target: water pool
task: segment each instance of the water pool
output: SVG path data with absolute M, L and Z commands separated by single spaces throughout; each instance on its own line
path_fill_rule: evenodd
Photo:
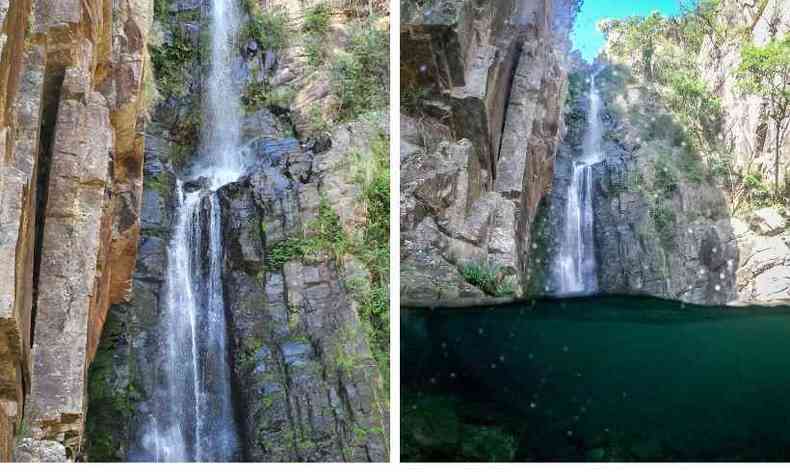
M 406 461 L 790 461 L 790 308 L 739 308 L 701 307 L 638 297 L 596 297 L 537 301 L 531 304 L 465 309 L 401 310 L 402 458 Z

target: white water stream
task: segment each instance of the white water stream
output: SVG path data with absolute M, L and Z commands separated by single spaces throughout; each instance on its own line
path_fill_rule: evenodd
M 594 217 L 592 197 L 593 189 L 593 166 L 603 160 L 602 144 L 602 122 L 600 117 L 601 99 L 596 83 L 596 72 L 590 78 L 590 106 L 588 114 L 587 127 L 583 140 L 582 155 L 572 163 L 571 181 L 567 189 L 565 220 L 560 237 L 559 251 L 554 269 L 554 278 L 557 289 L 556 293 L 561 296 L 585 295 L 594 293 L 598 290 L 597 273 L 597 266 L 594 243 Z
M 211 68 L 204 87 L 203 120 L 199 159 L 189 178 L 207 178 L 207 188 L 187 191 L 179 179 L 176 187 L 177 199 L 176 222 L 168 249 L 168 264 L 162 306 L 160 310 L 163 361 L 156 376 L 151 412 L 143 427 L 141 452 L 146 460 L 161 462 L 194 461 L 214 462 L 239 460 L 239 441 L 232 400 L 231 380 L 222 279 L 223 246 L 221 224 L 221 210 L 216 190 L 240 178 L 243 170 L 239 123 L 241 119 L 240 86 L 232 75 L 236 53 L 234 45 L 240 24 L 240 13 L 236 0 L 211 0 L 212 47 Z

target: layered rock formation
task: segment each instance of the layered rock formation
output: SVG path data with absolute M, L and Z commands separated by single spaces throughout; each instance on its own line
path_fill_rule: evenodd
M 422 8 L 414 2 L 402 2 L 403 20 L 401 28 L 402 52 L 401 74 L 404 100 L 416 100 L 417 104 L 405 103 L 402 121 L 401 178 L 401 299 L 405 305 L 465 305 L 523 296 L 529 284 L 531 231 L 540 203 L 550 187 L 553 171 L 553 160 L 564 131 L 562 112 L 566 87 L 567 34 L 575 12 L 575 2 L 535 0 L 526 2 L 444 1 Z M 462 274 L 474 266 L 496 274 L 497 288 L 481 288 Z
M 127 298 L 136 250 L 142 187 L 142 130 L 146 115 L 143 86 L 147 73 L 145 45 L 152 14 L 152 2 L 71 1 L 23 0 L 0 3 L 2 62 L 0 66 L 0 113 L 2 140 L 0 168 L 0 260 L 8 271 L 0 283 L 0 448 L 0 460 L 8 460 L 15 437 L 25 437 L 17 451 L 17 458 L 27 459 L 76 457 L 85 425 L 87 368 L 93 358 L 109 305 Z M 24 412 L 25 432 L 20 432 Z
M 227 254 L 224 278 L 233 349 L 235 381 L 242 401 L 243 434 L 247 441 L 246 459 L 253 461 L 381 461 L 387 458 L 386 399 L 377 368 L 347 287 L 349 280 L 342 278 L 343 267 L 328 258 L 288 261 L 280 268 L 269 262 L 276 248 L 291 238 L 309 235 L 321 211 L 321 196 L 325 196 L 328 181 L 349 170 L 327 167 L 328 156 L 302 152 L 296 140 L 279 156 L 264 152 L 260 157 L 266 165 L 258 172 L 220 191 Z M 366 129 L 356 126 L 355 131 L 363 135 Z

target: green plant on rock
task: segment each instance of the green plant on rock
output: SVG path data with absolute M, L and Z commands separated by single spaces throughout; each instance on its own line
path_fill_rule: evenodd
M 288 110 L 295 96 L 295 92 L 290 86 L 284 85 L 273 87 L 264 81 L 255 81 L 247 84 L 242 96 L 242 102 L 247 112 L 253 112 L 264 107 L 274 110 Z
M 197 59 L 197 51 L 185 34 L 181 33 L 176 29 L 170 42 L 150 47 L 150 53 L 159 92 L 167 97 L 179 97 L 188 94 L 187 66 Z
M 711 142 L 715 141 L 721 128 L 721 119 L 722 115 L 720 99 L 710 92 L 704 82 L 691 72 L 682 70 L 671 74 L 668 85 L 669 93 L 669 105 L 687 129 L 691 131 L 699 146 L 702 147 Z
M 485 263 L 468 263 L 461 266 L 460 270 L 462 275 L 467 282 L 479 288 L 487 294 L 496 297 L 501 297 L 512 296 L 515 292 L 515 283 L 512 277 L 504 274 L 499 266 L 483 262 Z
M 325 49 L 325 37 L 315 34 L 307 34 L 304 38 L 303 44 L 308 65 L 312 67 L 316 68 L 324 64 L 328 56 L 327 52 Z
M 325 118 L 320 106 L 317 104 L 313 104 L 308 111 L 308 115 L 307 118 L 309 122 L 310 128 L 313 134 L 328 133 L 331 129 L 331 123 Z
M 300 239 L 288 239 L 283 241 L 279 242 L 268 249 L 265 260 L 267 269 L 270 271 L 280 270 L 284 264 L 290 261 L 301 259 L 304 255 L 304 242 Z
M 350 120 L 368 111 L 386 108 L 388 101 L 389 58 L 389 44 L 387 32 L 376 28 L 374 18 L 368 18 L 357 23 L 351 30 L 348 51 L 339 54 L 335 61 L 332 72 L 332 89 L 340 100 L 340 120 Z
M 416 115 L 422 110 L 424 102 L 431 96 L 431 89 L 426 86 L 414 85 L 410 87 L 402 87 L 400 97 L 400 106 L 401 112 Z
M 284 48 L 288 45 L 289 39 L 289 29 L 288 25 L 290 20 L 287 11 L 283 8 L 273 8 L 263 9 L 257 0 L 245 0 L 245 7 L 250 16 L 244 32 L 244 36 L 255 41 L 262 50 L 279 50 Z
M 663 247 L 668 250 L 674 249 L 675 245 L 675 231 L 677 218 L 673 210 L 668 206 L 659 201 L 654 203 L 650 210 L 650 216 L 653 222 L 656 231 Z
M 283 265 L 289 261 L 300 260 L 306 257 L 317 257 L 322 254 L 331 256 L 338 260 L 350 250 L 352 244 L 344 231 L 337 215 L 325 197 L 321 197 L 318 216 L 308 225 L 312 236 L 300 238 L 290 238 L 277 243 L 267 250 L 267 254 L 265 258 L 266 270 L 275 271 L 282 269 Z
M 677 191 L 679 179 L 675 171 L 667 161 L 659 159 L 655 164 L 654 189 L 663 195 L 669 195 Z
M 374 356 L 384 378 L 385 392 L 389 385 L 389 284 L 390 201 L 389 136 L 381 132 L 369 141 L 369 153 L 353 153 L 351 165 L 355 179 L 362 189 L 362 196 L 366 212 L 366 220 L 361 239 L 354 241 L 351 252 L 362 261 L 370 274 L 370 282 L 363 285 L 353 285 L 355 298 L 359 306 L 359 315 L 365 325 L 367 338 Z
M 303 22 L 302 29 L 303 33 L 310 33 L 322 35 L 327 32 L 332 14 L 332 10 L 329 4 L 325 2 L 321 2 L 316 5 L 306 9 Z

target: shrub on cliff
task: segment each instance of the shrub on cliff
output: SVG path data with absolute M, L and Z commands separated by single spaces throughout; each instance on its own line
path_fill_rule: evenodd
M 243 36 L 256 41 L 262 50 L 278 50 L 284 48 L 288 42 L 288 26 L 289 18 L 286 10 L 280 8 L 262 9 L 257 0 L 245 0 L 245 7 L 250 17 L 250 19 L 245 28 Z
M 512 296 L 515 292 L 515 284 L 512 277 L 504 275 L 499 266 L 486 263 L 470 263 L 461 266 L 461 272 L 465 280 L 469 283 L 479 288 L 487 294 L 496 297 L 501 297 Z
M 384 109 L 388 104 L 389 54 L 389 36 L 387 31 L 377 28 L 375 18 L 368 18 L 353 27 L 348 52 L 338 56 L 332 72 L 332 86 L 340 101 L 340 120 L 350 120 L 368 111 Z

